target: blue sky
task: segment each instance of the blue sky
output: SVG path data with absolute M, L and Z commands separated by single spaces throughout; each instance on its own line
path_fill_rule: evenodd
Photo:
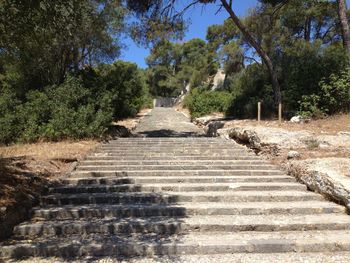
M 207 27 L 214 24 L 221 24 L 228 16 L 227 12 L 224 10 L 217 14 L 215 14 L 218 9 L 216 5 L 211 4 L 202 9 L 200 5 L 199 5 L 194 8 L 187 11 L 185 18 L 191 18 L 191 23 L 189 26 L 185 36 L 185 40 L 189 40 L 193 38 L 200 38 L 205 39 Z M 126 39 L 124 43 L 127 47 L 123 50 L 120 59 L 127 61 L 133 62 L 137 63 L 140 67 L 144 68 L 146 67 L 145 58 L 149 55 L 149 50 L 138 46 L 130 39 Z M 249 8 L 253 7 L 257 4 L 257 0 L 245 0 L 241 1 L 234 1 L 234 9 L 239 16 L 243 16 L 248 12 Z

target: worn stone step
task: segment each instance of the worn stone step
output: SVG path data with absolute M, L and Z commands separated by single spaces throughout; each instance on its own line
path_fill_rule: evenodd
M 163 156 L 156 156 L 136 155 L 123 156 L 125 155 L 110 156 L 107 154 L 93 154 L 85 157 L 85 160 L 95 160 L 95 161 L 99 160 L 124 161 L 128 161 L 133 160 L 131 161 L 154 160 L 168 160 L 170 159 L 175 161 L 190 160 L 206 160 L 210 159 L 211 160 L 258 160 L 259 158 L 258 156 L 248 155 L 230 156 L 209 156 L 211 155 L 203 156 L 172 156 L 172 158 L 168 158 L 170 157 L 165 155 Z
M 150 176 L 169 177 L 194 176 L 219 176 L 217 175 L 226 176 L 275 176 L 285 175 L 282 171 L 278 170 L 160 170 L 158 171 L 154 170 L 132 171 L 102 171 L 98 170 L 92 171 L 86 171 L 76 170 L 70 174 L 71 178 L 96 177 L 123 177 L 142 176 L 146 177 Z
M 322 196 L 311 192 L 293 191 L 236 191 L 222 192 L 218 191 L 196 192 L 181 192 L 173 193 L 164 191 L 163 193 L 106 193 L 84 194 L 74 194 L 70 195 L 66 194 L 54 194 L 41 197 L 41 205 L 64 205 L 99 204 L 130 204 L 134 203 L 163 204 L 170 204 L 178 202 L 261 202 L 310 201 L 323 200 Z
M 142 204 L 136 205 L 132 204 L 128 205 L 107 205 L 99 206 L 93 205 L 71 206 L 47 208 L 37 208 L 33 210 L 34 220 L 54 220 L 102 218 L 111 217 L 117 218 L 124 217 L 139 217 L 162 216 L 181 216 L 204 215 L 260 215 L 283 214 L 313 214 L 342 213 L 346 213 L 346 207 L 325 201 L 292 201 L 290 202 L 268 202 L 264 203 L 258 202 L 214 203 L 216 202 L 208 203 L 179 203 L 168 205 L 156 205 Z
M 155 155 L 159 156 L 166 155 L 172 157 L 170 156 L 177 155 L 190 155 L 194 156 L 201 155 L 234 155 L 249 154 L 247 151 L 246 153 L 239 149 L 226 149 L 228 150 L 220 149 L 208 149 L 208 148 L 200 150 L 192 149 L 170 149 L 158 150 L 144 149 L 140 148 L 142 149 L 125 150 L 111 149 L 109 150 L 99 149 L 93 152 L 96 154 L 104 154 L 106 153 L 110 155 L 117 155 L 121 154 L 126 155 L 143 155 L 141 154 L 153 156 Z
M 247 165 L 268 164 L 268 162 L 261 160 L 84 160 L 79 163 L 84 166 L 87 165 L 91 166 L 91 165 L 95 166 L 100 165 L 104 166 L 111 165 L 185 165 L 241 165 Z
M 100 149 L 120 149 L 125 150 L 136 149 L 160 149 L 164 150 L 179 149 L 206 149 L 210 148 L 221 149 L 238 149 L 242 150 L 241 146 L 234 144 L 219 143 L 215 144 L 210 144 L 205 143 L 201 144 L 195 143 L 177 144 L 172 143 L 168 144 L 151 144 L 147 145 L 133 144 L 117 144 L 113 145 L 109 144 L 103 144 L 98 147 Z
M 173 170 L 251 170 L 249 171 L 256 170 L 272 170 L 279 169 L 273 165 L 263 164 L 259 165 L 259 164 L 255 165 L 251 164 L 243 165 L 244 164 L 240 165 L 95 165 L 79 165 L 76 170 L 83 171 L 92 171 L 96 170 L 103 171 L 130 171 L 137 170 L 135 171 L 150 170 L 157 170 L 155 171 L 164 170 L 168 170 L 166 171 Z
M 101 152 L 95 152 L 87 156 L 87 158 L 102 157 L 115 157 L 115 159 L 119 159 L 117 157 L 122 157 L 127 159 L 132 158 L 139 158 L 136 160 L 141 160 L 151 158 L 156 159 L 154 158 L 161 159 L 166 156 L 168 160 L 179 159 L 187 159 L 187 157 L 198 160 L 203 159 L 210 159 L 213 157 L 215 158 L 212 160 L 221 159 L 218 157 L 225 158 L 230 157 L 229 161 L 241 158 L 250 157 L 258 157 L 254 153 L 248 152 L 227 153 L 221 152 L 213 152 L 209 151 L 205 153 L 193 152 L 185 153 L 187 152 L 175 152 L 171 153 L 153 152 L 149 151 L 141 152 L 142 151 L 131 153 L 133 152 L 109 152 L 103 151 Z
M 71 194 L 88 193 L 101 193 L 124 192 L 138 192 L 142 191 L 149 192 L 153 192 L 172 191 L 176 192 L 199 191 L 245 191 L 258 190 L 262 191 L 281 190 L 288 190 L 303 191 L 307 190 L 306 186 L 299 183 L 291 182 L 284 183 L 276 182 L 263 183 L 259 182 L 228 183 L 160 183 L 138 184 L 104 185 L 98 184 L 94 185 L 70 186 L 50 187 L 49 193 Z
M 238 176 L 218 175 L 214 177 L 212 176 L 178 176 L 174 177 L 166 176 L 168 177 L 160 176 L 149 176 L 145 177 L 141 176 L 132 176 L 115 178 L 111 177 L 89 178 L 75 178 L 63 179 L 61 180 L 62 184 L 75 185 L 87 185 L 96 184 L 107 185 L 130 184 L 136 184 L 159 183 L 220 183 L 229 182 L 233 183 L 246 182 L 296 182 L 295 178 L 290 176 L 284 175 L 260 176 Z
M 252 216 L 248 215 L 224 216 L 223 215 L 209 216 L 173 217 L 164 217 L 130 218 L 87 220 L 71 220 L 29 223 L 25 223 L 15 227 L 14 233 L 16 237 L 25 238 L 33 238 L 43 236 L 58 236 L 81 235 L 87 235 L 97 233 L 105 235 L 116 235 L 122 233 L 128 234 L 133 233 L 151 233 L 169 235 L 192 232 L 195 231 L 200 232 L 223 231 L 227 232 L 250 231 L 299 231 L 322 230 L 350 230 L 350 216 L 341 214 L 325 214 L 321 217 L 318 215 L 256 215 Z
M 0 249 L 0 257 L 7 258 L 46 257 L 74 258 L 88 256 L 94 257 L 111 256 L 131 256 L 176 255 L 197 255 L 216 254 L 239 253 L 275 253 L 296 252 L 300 253 L 305 252 L 339 252 L 350 251 L 350 231 L 346 230 L 335 230 L 331 231 L 311 231 L 259 232 L 219 233 L 214 232 L 204 233 L 191 233 L 162 239 L 157 236 L 149 236 L 144 234 L 126 237 L 120 236 L 107 236 L 95 235 L 83 236 L 77 235 L 66 238 L 38 239 L 28 243 L 27 241 L 18 242 L 14 245 L 8 244 L 3 244 Z

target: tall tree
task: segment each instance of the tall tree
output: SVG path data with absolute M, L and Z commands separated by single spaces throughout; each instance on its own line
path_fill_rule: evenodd
M 7 64 L 15 65 L 20 73 L 33 88 L 38 88 L 49 84 L 62 83 L 68 72 L 77 71 L 87 64 L 92 65 L 102 61 L 112 61 L 119 53 L 120 48 L 117 37 L 123 25 L 123 11 L 118 4 L 111 0 L 33 0 L 29 1 L 7 0 L 0 2 L 0 54 L 7 58 Z
M 274 91 L 275 101 L 276 105 L 277 104 L 281 102 L 281 94 L 280 85 L 278 80 L 278 76 L 271 59 L 267 53 L 261 46 L 254 38 L 253 36 L 248 30 L 233 10 L 232 1 L 221 0 L 221 2 L 223 6 L 229 14 L 234 23 L 239 29 L 248 43 L 254 48 L 259 55 L 266 66 L 270 75 Z
M 348 55 L 349 57 L 350 55 L 350 32 L 349 25 L 346 13 L 347 8 L 345 0 L 337 0 L 338 14 L 341 26 L 342 34 L 343 41 L 344 47 Z
M 129 8 L 137 13 L 141 18 L 142 24 L 151 25 L 164 21 L 164 25 L 177 25 L 181 23 L 181 19 L 185 11 L 198 4 L 213 4 L 218 3 L 221 5 L 220 9 L 223 7 L 227 12 L 234 23 L 239 29 L 247 41 L 257 52 L 266 66 L 271 78 L 274 91 L 275 103 L 281 103 L 281 92 L 277 74 L 272 61 L 268 54 L 254 38 L 253 36 L 235 13 L 232 1 L 222 0 L 191 0 L 186 7 L 179 11 L 176 10 L 176 4 L 180 1 L 172 0 L 150 0 L 146 1 L 140 0 L 137 1 L 133 0 L 128 0 L 127 4 Z M 284 4 L 284 1 L 280 0 L 278 1 L 272 1 L 276 4 Z M 149 38 L 150 34 L 148 30 L 145 35 Z M 148 29 L 152 29 L 150 26 Z

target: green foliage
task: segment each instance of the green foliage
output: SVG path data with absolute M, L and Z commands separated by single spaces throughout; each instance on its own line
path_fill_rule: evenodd
M 319 84 L 320 88 L 319 93 L 303 96 L 300 102 L 300 109 L 299 113 L 304 116 L 311 117 L 319 117 L 323 116 L 327 114 L 333 114 L 341 112 L 350 112 L 350 68 L 340 72 L 340 74 L 331 74 L 329 78 L 321 80 Z
M 231 92 L 232 96 L 232 101 L 226 112 L 226 115 L 235 117 L 236 118 L 251 118 L 256 117 L 257 104 L 259 101 L 262 102 L 262 113 L 263 117 L 268 117 L 272 115 L 274 107 L 273 98 L 273 91 L 271 85 L 268 84 L 269 80 L 268 73 L 264 71 L 262 67 L 256 64 L 252 64 L 239 73 L 228 79 L 227 84 L 228 88 Z
M 113 106 L 113 118 L 118 119 L 136 115 L 143 106 L 149 104 L 149 97 L 148 90 L 145 84 L 144 76 L 137 67 L 137 65 L 129 62 L 118 61 L 111 65 L 102 65 L 96 69 L 100 77 L 98 83 L 100 89 L 104 90 L 106 93 L 111 94 L 111 103 Z
M 189 109 L 192 118 L 200 117 L 201 116 L 215 112 L 225 112 L 229 105 L 231 100 L 231 96 L 229 92 L 223 91 L 211 91 L 206 89 L 202 87 L 203 88 L 198 88 L 192 89 L 190 93 L 186 97 L 184 103 L 185 107 Z
M 70 76 L 60 85 L 47 86 L 41 90 L 34 90 L 27 92 L 23 101 L 12 89 L 4 88 L 0 92 L 0 110 L 4 113 L 0 117 L 0 143 L 23 142 L 33 142 L 39 140 L 52 140 L 92 138 L 101 136 L 112 120 L 136 115 L 141 108 L 150 104 L 150 99 L 143 75 L 136 65 L 131 63 L 119 61 L 111 65 L 102 65 L 96 69 L 88 68 L 76 77 Z
M 164 40 L 157 44 L 151 51 L 151 55 L 146 59 L 149 67 L 148 76 L 148 82 L 151 88 L 152 94 L 156 96 L 178 96 L 188 83 L 192 87 L 198 87 L 208 80 L 209 76 L 215 75 L 219 66 L 216 60 L 216 55 L 202 39 L 193 39 L 183 44 L 174 44 L 166 40 Z
M 115 5 L 114 1 L 104 0 L 59 0 L 55 1 L 47 0 L 40 0 L 24 1 L 11 0 L 0 2 L 0 55 L 8 65 L 12 65 L 25 80 L 22 89 L 37 89 L 49 85 L 62 83 L 69 72 L 77 72 L 86 64 L 92 65 L 104 61 L 112 61 L 119 53 L 120 46 L 117 37 L 123 28 L 124 9 Z

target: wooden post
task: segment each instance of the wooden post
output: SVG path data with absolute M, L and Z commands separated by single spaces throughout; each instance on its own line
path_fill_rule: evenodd
M 261 102 L 258 102 L 258 123 L 260 126 L 261 116 Z
M 283 123 L 282 122 L 282 105 L 283 104 L 279 103 L 278 112 L 278 114 L 279 124 Z

